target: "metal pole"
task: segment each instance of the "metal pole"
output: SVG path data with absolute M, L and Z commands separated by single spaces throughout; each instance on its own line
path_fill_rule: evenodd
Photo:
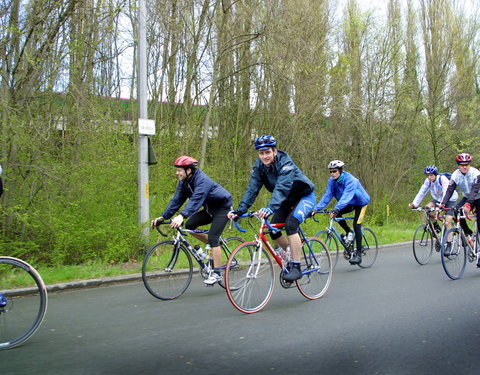
M 147 102 L 147 61 L 146 38 L 146 0 L 139 0 L 138 23 L 138 74 L 137 78 L 138 86 L 138 99 L 139 119 L 148 119 Z M 148 226 L 143 224 L 149 221 L 149 195 L 148 156 L 148 136 L 139 134 L 138 139 L 138 206 L 139 212 L 138 221 L 140 226 L 144 226 L 142 233 L 145 240 L 147 243 L 149 230 Z

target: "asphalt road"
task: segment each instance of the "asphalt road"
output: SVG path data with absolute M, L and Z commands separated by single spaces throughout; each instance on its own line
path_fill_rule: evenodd
M 469 263 L 463 280 L 452 281 L 444 274 L 438 253 L 427 266 L 416 265 L 409 244 L 380 250 L 377 261 L 371 269 L 364 270 L 340 260 L 330 289 L 324 298 L 314 301 L 305 300 L 296 289 L 284 290 L 277 283 L 272 301 L 258 314 L 244 315 L 233 308 L 222 289 L 204 287 L 199 276 L 194 277 L 191 286 L 180 299 L 173 301 L 156 300 L 148 294 L 141 283 L 136 282 L 118 285 L 50 294 L 47 316 L 40 330 L 25 344 L 12 350 L 0 352 L 0 374 L 300 374 L 480 374 L 480 271 Z

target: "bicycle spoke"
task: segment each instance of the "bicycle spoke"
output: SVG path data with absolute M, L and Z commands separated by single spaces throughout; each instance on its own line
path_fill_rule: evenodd
M 296 281 L 296 285 L 302 295 L 309 299 L 317 299 L 323 297 L 329 288 L 332 278 L 333 266 L 330 253 L 324 243 L 318 238 L 312 237 L 307 239 L 307 243 L 303 244 L 303 253 L 301 261 L 301 266 L 303 275 L 301 279 Z
M 225 279 L 227 294 L 229 299 L 236 309 L 244 313 L 254 313 L 260 311 L 268 302 L 272 296 L 274 285 L 274 268 L 270 257 L 267 252 L 259 248 L 255 242 L 245 242 L 244 244 L 236 248 L 230 257 L 225 274 Z M 236 267 L 229 267 L 235 261 Z
M 191 257 L 187 250 L 182 246 L 177 247 L 173 241 L 165 241 L 156 245 L 147 253 L 142 266 L 142 279 L 147 290 L 155 297 L 164 300 L 169 300 L 174 299 L 183 294 L 188 287 L 191 281 L 193 272 L 193 266 Z
M 0 257 L 0 350 L 7 349 L 17 346 L 29 339 L 38 329 L 44 318 L 47 308 L 47 292 L 44 283 L 37 271 L 25 262 L 19 259 L 8 257 Z
M 420 265 L 424 265 L 428 263 L 431 258 L 433 251 L 434 241 L 430 230 L 427 225 L 423 224 L 418 227 L 415 232 L 413 240 L 413 253 L 416 260 Z

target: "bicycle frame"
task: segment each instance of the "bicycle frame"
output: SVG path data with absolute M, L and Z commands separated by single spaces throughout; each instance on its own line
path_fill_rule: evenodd
M 348 220 L 352 220 L 355 218 L 353 217 L 341 217 L 337 218 L 331 218 L 330 221 L 329 225 L 326 229 L 328 232 L 334 234 L 335 236 L 339 241 L 341 243 L 345 250 L 349 251 L 352 243 L 346 244 L 342 237 L 336 229 L 334 225 L 335 222 L 339 223 L 337 222 Z
M 260 250 L 258 253 L 260 258 L 262 253 L 263 246 L 264 244 L 269 253 L 275 260 L 279 267 L 285 272 L 287 269 L 288 261 L 292 260 L 291 258 L 291 254 L 287 253 L 286 254 L 284 249 L 281 253 L 286 255 L 283 257 L 275 251 L 266 234 L 279 231 L 285 228 L 285 223 L 271 223 L 266 219 L 260 218 L 254 213 L 250 213 L 245 217 L 257 217 L 261 222 L 259 230 L 255 237 L 255 241 L 258 245 Z M 307 244 L 309 255 L 314 257 L 314 261 L 317 261 L 305 234 L 299 226 L 298 231 L 302 245 Z M 238 230 L 242 232 L 246 232 L 246 230 L 240 227 L 236 221 L 235 225 Z M 315 271 L 307 269 L 301 273 L 306 276 L 309 273 Z M 302 246 L 303 256 L 307 259 L 306 249 Z M 257 259 L 255 264 L 260 264 L 261 259 Z
M 191 255 L 197 262 L 201 268 L 208 272 L 209 272 L 212 267 L 210 263 L 211 258 L 210 254 L 205 258 L 199 255 L 195 249 L 188 241 L 185 237 L 188 233 L 208 234 L 208 230 L 200 230 L 198 229 L 192 230 L 179 227 L 178 226 L 176 234 L 171 238 L 174 242 L 175 246 L 175 251 L 174 251 L 166 269 L 166 271 L 171 270 L 176 263 L 179 251 L 179 247 L 182 243 L 185 246 Z M 220 237 L 220 246 L 224 252 L 227 247 L 228 248 L 223 237 Z M 167 237 L 167 235 L 160 230 L 160 226 L 156 226 L 157 230 L 162 236 Z M 164 222 L 161 224 L 170 224 L 170 222 Z M 222 264 L 222 270 L 224 267 Z

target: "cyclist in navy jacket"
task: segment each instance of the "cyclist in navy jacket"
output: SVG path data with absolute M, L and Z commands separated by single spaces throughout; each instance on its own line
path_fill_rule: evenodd
M 266 218 L 273 214 L 270 223 L 285 223 L 287 238 L 280 232 L 272 233 L 271 238 L 285 250 L 290 246 L 293 261 L 289 267 L 290 271 L 283 275 L 284 280 L 289 281 L 299 280 L 302 276 L 300 267 L 301 241 L 298 232 L 299 225 L 308 217 L 314 206 L 316 200 L 314 192 L 315 186 L 294 163 L 287 153 L 276 149 L 277 143 L 274 137 L 270 135 L 264 135 L 257 138 L 254 143 L 259 157 L 255 162 L 252 169 L 249 183 L 237 209 L 228 213 L 229 219 L 244 214 L 254 202 L 263 185 L 272 194 L 267 206 L 258 211 L 259 217 Z
M 225 227 L 228 221 L 227 214 L 230 210 L 232 205 L 232 196 L 227 190 L 213 180 L 201 170 L 197 168 L 198 161 L 190 156 L 181 156 L 175 160 L 176 174 L 179 182 L 174 196 L 160 217 L 152 221 L 152 226 L 156 226 L 159 223 L 173 216 L 188 198 L 188 204 L 172 219 L 171 228 L 178 228 L 186 218 L 189 218 L 185 226 L 188 229 L 195 229 L 200 226 L 212 223 L 208 235 L 197 233 L 192 233 L 193 236 L 211 247 L 214 266 L 214 272 L 203 282 L 207 285 L 212 285 L 221 280 L 220 265 L 221 259 L 221 251 L 219 243 L 219 238 Z M 203 210 L 197 211 L 203 206 Z
M 370 201 L 370 197 L 358 179 L 349 173 L 343 170 L 344 162 L 337 160 L 332 160 L 328 166 L 331 176 L 328 180 L 325 193 L 315 207 L 315 211 L 322 211 L 334 197 L 338 201 L 330 215 L 332 217 L 341 217 L 345 214 L 355 210 L 353 227 L 356 241 L 356 250 L 349 262 L 352 264 L 361 264 L 362 235 L 361 226 L 368 205 Z M 345 220 L 342 220 L 337 223 L 345 230 L 347 236 L 352 231 Z

